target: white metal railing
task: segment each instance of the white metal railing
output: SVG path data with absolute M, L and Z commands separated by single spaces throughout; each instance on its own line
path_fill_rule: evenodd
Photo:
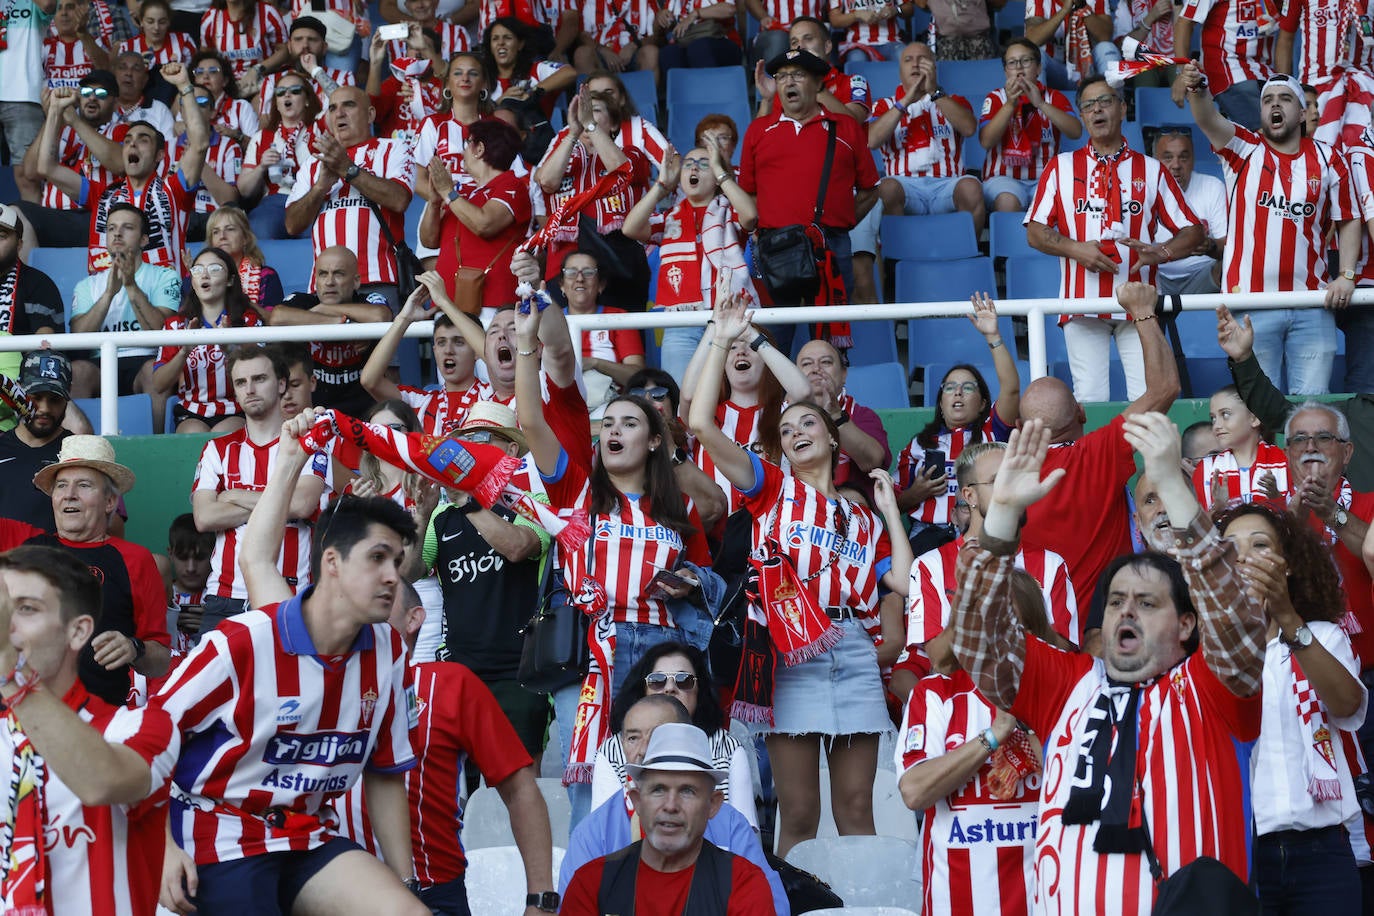
M 0 336 L 0 352 L 37 350 L 44 341 L 57 350 L 99 350 L 101 355 L 101 429 L 117 430 L 117 349 L 122 346 L 152 346 L 221 343 L 296 342 L 380 339 L 390 327 L 389 323 L 352 324 L 336 325 L 75 333 L 46 336 Z M 968 301 L 759 309 L 754 322 L 767 325 L 841 321 L 852 322 L 946 316 L 972 313 Z M 997 300 L 998 315 L 1028 317 L 1028 361 L 1033 379 L 1047 374 L 1044 316 L 1120 312 L 1121 308 L 1114 298 L 1066 299 Z M 651 312 L 646 313 L 569 315 L 568 323 L 575 338 L 588 331 L 621 328 L 645 329 L 702 325 L 710 316 L 709 311 Z M 1234 310 L 1323 307 L 1324 292 L 1300 292 L 1190 295 L 1181 297 L 1185 310 L 1210 310 L 1223 303 Z M 420 321 L 409 327 L 406 337 L 430 338 L 433 322 Z M 1374 305 L 1374 288 L 1356 289 L 1351 305 Z

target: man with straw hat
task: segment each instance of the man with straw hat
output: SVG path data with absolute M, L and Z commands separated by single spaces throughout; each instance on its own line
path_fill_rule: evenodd
M 668 722 L 653 729 L 642 764 L 626 766 L 635 786 L 629 790 L 643 830 L 643 839 L 613 854 L 589 862 L 574 874 L 560 911 L 565 916 L 595 916 L 602 913 L 638 913 L 642 916 L 716 914 L 743 916 L 774 913 L 770 888 L 759 867 L 704 840 L 706 824 L 724 802 L 719 786 L 728 776 L 727 771 L 714 768 L 707 735 L 694 725 Z
M 0 519 L 0 551 L 22 544 L 56 547 L 75 554 L 101 579 L 102 610 L 91 641 L 81 651 L 78 674 L 88 691 L 113 705 L 124 705 L 130 689 L 130 668 L 152 679 L 164 675 L 169 663 L 169 636 L 166 630 L 166 598 L 163 583 L 151 553 L 145 548 L 110 535 L 109 523 L 121 496 L 134 488 L 135 474 L 116 461 L 113 446 L 103 436 L 73 435 L 63 438 L 57 461 L 39 470 L 32 483 L 51 498 L 55 523 L 55 534 L 14 519 Z

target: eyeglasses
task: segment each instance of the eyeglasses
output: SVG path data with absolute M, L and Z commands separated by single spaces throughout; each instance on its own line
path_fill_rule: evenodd
M 305 88 L 302 84 L 276 88 L 273 95 L 277 98 L 282 98 L 288 95 L 295 96 L 303 95 Z
M 949 394 L 972 394 L 978 392 L 978 387 L 976 383 L 972 382 L 946 382 L 941 387 L 941 392 Z
M 196 265 L 189 270 L 191 275 L 196 277 L 209 276 L 216 276 L 225 272 L 226 269 L 224 265 L 219 263 L 210 263 L 212 264 Z
M 710 167 L 709 159 L 705 158 L 692 158 L 690 159 L 684 159 L 682 163 L 682 169 L 689 171 L 707 171 Z
M 1314 435 L 1299 433 L 1289 436 L 1287 442 L 1290 447 L 1301 449 L 1305 448 L 1309 443 L 1314 442 L 1321 448 L 1326 448 L 1335 443 L 1345 443 L 1350 441 L 1328 432 L 1320 432 Z
M 82 98 L 89 98 L 104 99 L 110 96 L 109 90 L 102 86 L 80 86 L 79 93 Z
M 217 67 L 200 67 L 193 70 L 193 75 L 198 77 L 202 76 L 219 75 L 223 72 L 222 69 L 216 66 Z
M 641 387 L 632 388 L 627 392 L 630 396 L 641 397 L 655 401 L 660 402 L 667 400 L 669 396 L 669 390 L 663 386 L 655 386 L 647 388 Z
M 1107 110 L 1121 100 L 1115 95 L 1107 95 L 1081 101 L 1080 106 L 1081 111 L 1086 112 L 1091 112 L 1099 110 Z
M 1015 58 L 1004 61 L 1004 67 L 1007 69 L 1025 69 L 1040 64 L 1039 58 L 1027 57 L 1022 58 Z
M 595 267 L 575 268 L 565 267 L 562 271 L 563 276 L 570 279 L 574 279 L 579 278 L 588 279 L 596 277 L 599 273 L 599 269 Z
M 666 687 L 670 679 L 680 691 L 696 689 L 697 677 L 694 673 L 680 672 L 670 674 L 662 672 L 655 672 L 646 676 L 644 680 L 647 690 L 654 692 L 662 692 Z
M 774 80 L 778 83 L 793 82 L 803 82 L 809 75 L 806 71 L 796 70 L 788 70 L 779 73 L 774 76 Z

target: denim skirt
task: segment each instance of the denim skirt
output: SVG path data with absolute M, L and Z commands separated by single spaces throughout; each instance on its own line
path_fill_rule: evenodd
M 843 735 L 883 733 L 893 728 L 887 711 L 874 643 L 857 620 L 848 619 L 840 623 L 845 635 L 832 649 L 800 665 L 789 667 L 779 662 L 774 684 L 774 723 L 771 727 L 761 722 L 750 726 L 754 733 Z

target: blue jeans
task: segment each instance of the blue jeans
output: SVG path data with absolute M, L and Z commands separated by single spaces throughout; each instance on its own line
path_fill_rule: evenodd
M 43 108 L 36 102 L 8 101 L 0 101 L 0 149 L 8 149 L 8 160 L 1 160 L 17 168 L 27 152 L 30 145 L 37 141 L 44 119 Z
M 1356 393 L 1374 392 L 1374 306 L 1350 306 L 1335 313 L 1336 322 L 1345 337 L 1346 376 L 1344 390 Z
M 704 333 L 704 327 L 664 328 L 660 354 L 660 368 L 679 381 L 684 377 L 686 368 Z
M 1249 80 L 1234 85 L 1216 96 L 1216 101 L 1222 114 L 1234 122 L 1256 132 L 1260 131 L 1260 100 L 1261 82 L 1257 80 Z
M 1253 862 L 1253 880 L 1257 888 L 1264 913 L 1288 916 L 1352 916 L 1361 912 L 1362 886 L 1347 834 L 1341 826 L 1304 831 L 1281 831 L 1256 838 Z
M 1071 93 L 1077 90 L 1077 83 L 1071 79 L 1066 65 L 1063 61 L 1049 55 L 1042 49 L 1042 70 L 1046 86 Z M 1097 42 L 1093 47 L 1094 70 L 1098 73 L 1105 73 L 1109 64 L 1113 62 L 1120 62 L 1122 58 L 1120 50 L 1113 42 Z M 1079 74 L 1080 79 L 1086 74 Z
M 659 70 L 662 75 L 675 68 L 698 68 L 732 66 L 741 64 L 744 54 L 738 45 L 724 37 L 712 38 L 699 38 L 687 44 L 673 42 L 662 46 L 659 53 Z
M 1286 392 L 1291 395 L 1328 394 L 1333 361 L 1337 342 L 1334 316 L 1331 312 L 1320 308 L 1284 309 L 1247 312 L 1254 329 L 1254 353 L 1265 373 L 1278 388 L 1284 389 L 1282 371 L 1286 364 L 1287 372 Z

